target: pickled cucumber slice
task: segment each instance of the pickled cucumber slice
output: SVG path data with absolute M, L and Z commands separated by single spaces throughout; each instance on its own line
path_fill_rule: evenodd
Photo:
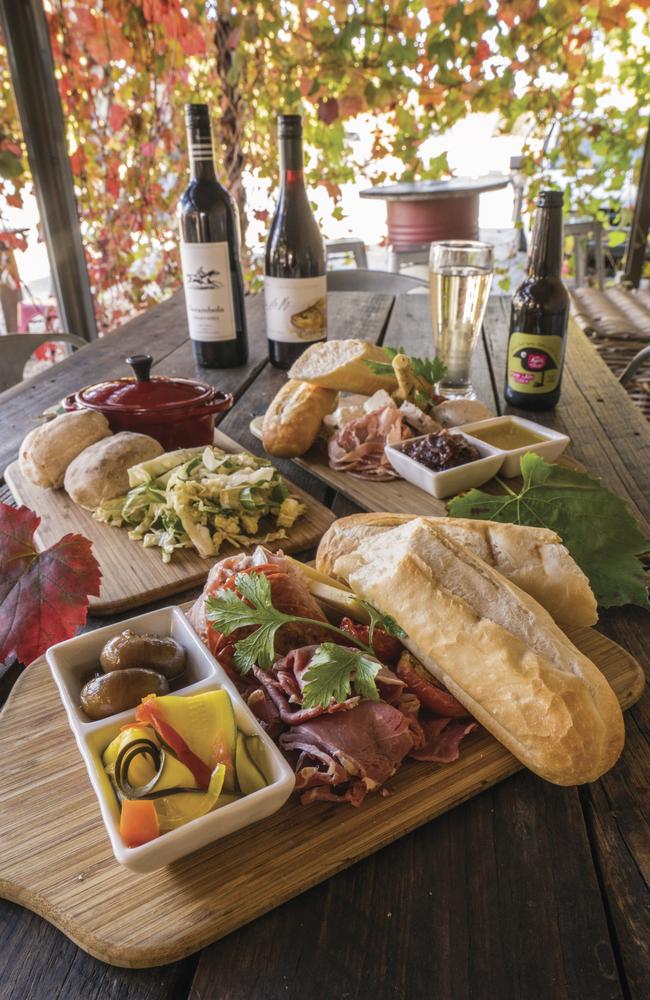
M 246 744 L 246 738 L 242 732 L 238 731 L 236 745 L 236 769 L 239 786 L 243 794 L 247 795 L 266 787 L 266 782 L 264 776 L 253 762 L 248 752 Z

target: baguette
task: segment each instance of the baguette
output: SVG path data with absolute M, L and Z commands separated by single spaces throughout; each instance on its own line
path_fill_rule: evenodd
M 616 762 L 625 740 L 622 713 L 614 693 L 596 666 L 577 650 L 544 609 L 520 589 L 425 519 L 416 519 L 366 541 L 355 550 L 336 559 L 335 571 L 356 593 L 395 619 L 407 633 L 405 645 L 475 718 L 528 768 L 554 784 L 573 785 L 595 780 Z
M 290 379 L 301 380 L 333 390 L 371 395 L 381 388 L 392 393 L 397 387 L 397 378 L 393 375 L 376 375 L 365 361 L 390 362 L 382 348 L 364 340 L 348 339 L 320 342 L 312 345 L 295 361 L 288 374 Z
M 597 622 L 597 604 L 586 577 L 574 561 L 558 535 L 547 529 L 478 520 L 426 517 L 426 521 L 436 526 L 444 535 L 467 549 L 510 580 L 542 605 L 560 625 L 591 626 Z M 339 556 L 353 550 L 366 540 L 414 519 L 414 514 L 367 513 L 342 518 L 332 524 L 321 540 L 316 557 L 316 568 L 327 576 L 333 576 L 335 563 Z
M 320 387 L 303 381 L 288 380 L 276 395 L 265 413 L 263 423 L 263 442 L 265 450 L 272 455 L 284 457 L 295 457 L 303 454 L 312 446 L 318 435 L 324 417 L 335 409 L 339 394 L 333 390 Z

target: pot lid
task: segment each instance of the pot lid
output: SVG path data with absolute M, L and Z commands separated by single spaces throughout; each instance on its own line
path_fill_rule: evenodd
M 125 359 L 133 370 L 135 376 L 103 381 L 83 388 L 77 394 L 78 401 L 87 407 L 124 411 L 148 411 L 159 409 L 185 408 L 210 401 L 217 391 L 210 385 L 189 379 L 159 376 L 151 377 L 150 370 L 154 359 L 149 355 L 134 355 Z

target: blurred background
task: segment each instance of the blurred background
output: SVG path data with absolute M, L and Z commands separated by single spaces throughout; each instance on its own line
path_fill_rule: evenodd
M 258 288 L 265 240 L 275 197 L 277 166 L 275 127 L 278 112 L 300 112 L 305 116 L 307 177 L 321 232 L 330 242 L 350 237 L 365 244 L 369 267 L 387 267 L 386 204 L 360 198 L 361 190 L 388 182 L 501 175 L 511 183 L 480 197 L 479 231 L 498 247 L 498 286 L 505 292 L 517 281 L 525 260 L 525 234 L 535 194 L 543 185 L 564 189 L 566 214 L 599 221 L 603 225 L 607 281 L 616 282 L 629 232 L 649 114 L 650 2 L 553 0 L 396 0 L 227 3 L 207 0 L 37 0 L 46 24 L 96 325 L 101 335 L 168 295 L 180 285 L 175 208 L 188 177 L 182 111 L 185 100 L 209 101 L 215 128 L 218 170 L 240 207 L 248 288 Z M 59 329 L 48 255 L 6 51 L 0 38 L 0 283 L 21 301 L 29 330 Z M 344 254 L 332 266 L 348 266 Z M 24 60 L 17 73 L 31 71 Z

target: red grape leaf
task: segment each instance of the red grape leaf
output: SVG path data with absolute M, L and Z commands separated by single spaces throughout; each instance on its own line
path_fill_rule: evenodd
M 86 620 L 89 595 L 99 596 L 101 574 L 89 540 L 78 534 L 68 534 L 47 550 L 38 553 L 34 546 L 34 534 L 41 519 L 27 507 L 14 508 L 0 503 L 0 664 L 13 654 L 24 664 L 32 662 L 51 645 L 71 637 Z

